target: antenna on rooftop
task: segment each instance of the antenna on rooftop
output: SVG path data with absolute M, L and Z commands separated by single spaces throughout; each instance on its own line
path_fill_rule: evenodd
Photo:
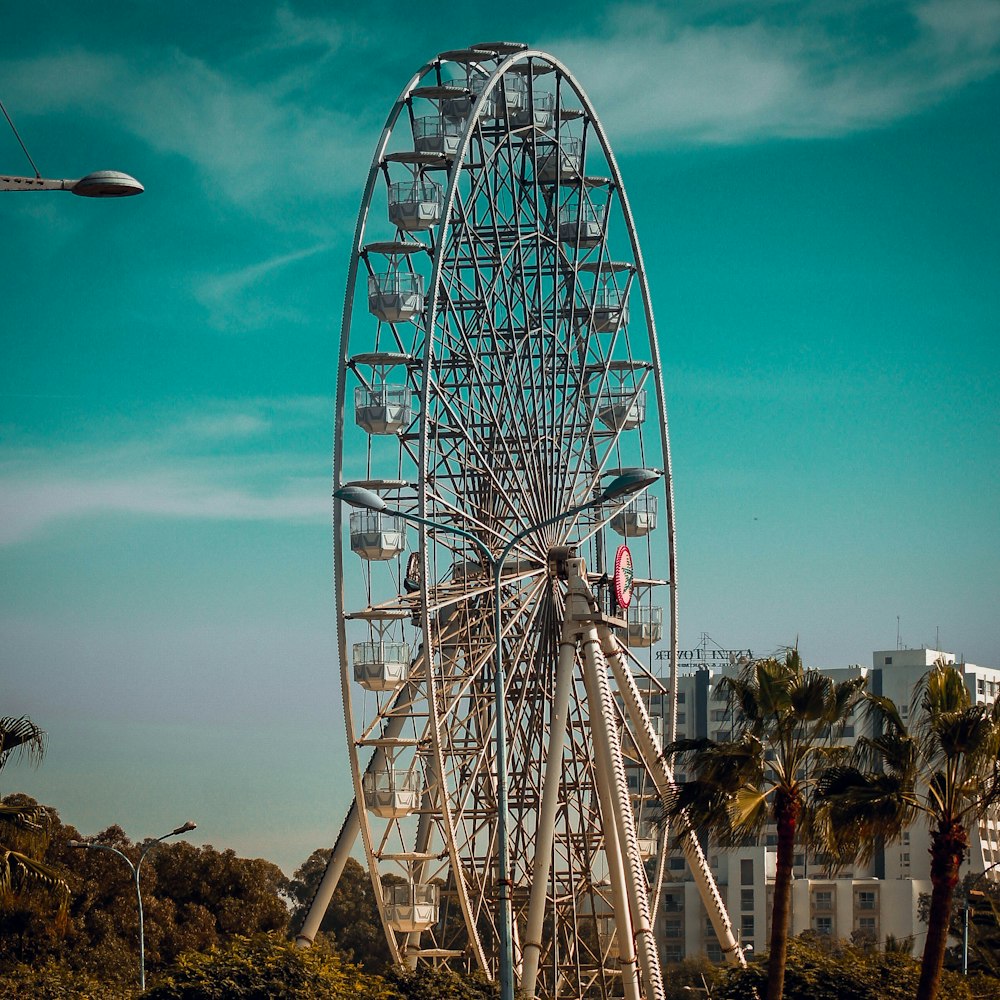
M 897 627 L 896 646 L 897 650 L 902 649 L 900 631 L 900 617 L 901 616 L 897 615 Z
M 940 650 L 940 646 L 939 631 L 940 625 L 936 626 L 935 649 Z

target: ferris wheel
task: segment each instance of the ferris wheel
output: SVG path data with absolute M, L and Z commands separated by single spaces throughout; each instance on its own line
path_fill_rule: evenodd
M 485 43 L 439 55 L 413 75 L 388 116 L 368 174 L 351 257 L 343 319 L 336 416 L 334 548 L 343 697 L 355 799 L 300 940 L 314 936 L 347 856 L 360 839 L 391 954 L 399 963 L 448 962 L 502 976 L 506 954 L 520 988 L 529 996 L 657 998 L 664 994 L 653 930 L 667 849 L 659 805 L 675 788 L 661 748 L 676 719 L 676 609 L 672 491 L 662 373 L 646 277 L 629 205 L 606 134 L 581 86 L 557 58 L 517 43 Z M 682 845 L 724 951 L 742 958 L 706 861 L 693 835 Z M 656 660 L 657 647 L 670 650 L 667 678 Z

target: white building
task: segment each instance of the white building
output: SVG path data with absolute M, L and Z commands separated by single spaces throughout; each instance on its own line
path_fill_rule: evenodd
M 841 938 L 867 939 L 884 943 L 887 937 L 914 937 L 914 951 L 920 952 L 926 927 L 917 917 L 919 895 L 930 892 L 928 829 L 918 821 L 899 842 L 879 852 L 869 865 L 841 871 L 833 877 L 820 858 L 801 852 L 795 855 L 791 931 L 794 936 L 808 930 Z M 771 828 L 757 845 L 726 850 L 709 843 L 703 844 L 740 941 L 762 951 L 768 946 L 768 920 L 775 868 L 777 835 Z M 675 851 L 668 857 L 657 925 L 664 960 L 671 961 L 702 954 L 719 961 L 722 954 L 682 855 Z M 732 723 L 726 696 L 717 688 L 720 677 L 737 669 L 737 664 L 706 663 L 683 672 L 678 680 L 677 737 L 727 739 Z M 868 677 L 868 690 L 893 698 L 905 722 L 913 712 L 912 699 L 918 682 L 939 657 L 955 664 L 954 654 L 927 649 L 875 651 L 872 667 L 820 668 L 838 682 L 862 674 Z M 970 852 L 961 874 L 978 873 L 1000 860 L 1000 829 L 995 816 L 970 833 Z M 1000 693 L 1000 670 L 959 662 L 973 700 L 991 703 Z M 860 735 L 865 722 L 863 710 L 844 728 L 843 743 L 850 743 Z

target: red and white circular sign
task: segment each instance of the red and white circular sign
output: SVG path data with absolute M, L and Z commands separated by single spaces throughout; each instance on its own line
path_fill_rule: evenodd
M 627 609 L 631 601 L 633 590 L 633 564 L 631 555 L 627 546 L 623 544 L 618 547 L 616 555 L 613 581 L 615 598 L 619 608 Z

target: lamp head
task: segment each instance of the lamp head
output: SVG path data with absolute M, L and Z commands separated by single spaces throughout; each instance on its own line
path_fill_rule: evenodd
M 86 848 L 90 845 L 75 839 L 67 841 L 67 846 L 70 848 L 79 849 Z
M 334 491 L 333 496 L 354 508 L 365 509 L 380 513 L 388 509 L 385 501 L 377 494 L 370 490 L 363 487 L 348 484 Z
M 661 478 L 661 473 L 652 470 L 641 468 L 628 468 L 619 470 L 617 475 L 604 489 L 600 498 L 602 502 L 610 501 L 634 494 L 650 486 Z
M 171 832 L 171 836 L 189 832 L 197 828 L 197 824 L 194 822 L 189 820 Z
M 99 198 L 132 196 L 140 194 L 144 191 L 144 187 L 139 181 L 127 174 L 119 171 L 104 170 L 93 172 L 77 180 L 69 190 L 78 196 Z

